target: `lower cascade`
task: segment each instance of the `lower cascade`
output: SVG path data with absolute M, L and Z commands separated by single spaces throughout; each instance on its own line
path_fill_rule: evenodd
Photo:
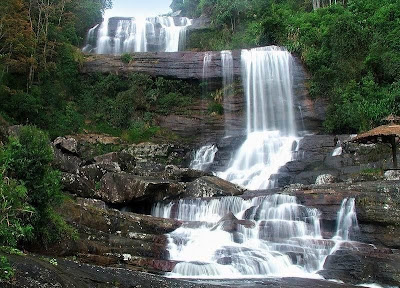
M 247 200 L 239 197 L 226 197 L 215 199 L 185 199 L 165 204 L 157 203 L 152 210 L 152 215 L 157 217 L 172 218 L 184 221 L 182 226 L 168 235 L 169 241 L 168 248 L 170 259 L 179 262 L 168 276 L 179 278 L 242 278 L 281 277 L 285 276 L 291 277 L 323 278 L 315 272 L 322 269 L 326 257 L 338 249 L 343 241 L 349 240 L 350 232 L 357 228 L 357 222 L 354 207 L 355 199 L 344 199 L 338 214 L 338 225 L 336 235 L 331 239 L 325 239 L 321 236 L 320 213 L 317 209 L 307 207 L 297 203 L 296 197 L 287 195 L 276 194 L 274 195 L 262 196 Z

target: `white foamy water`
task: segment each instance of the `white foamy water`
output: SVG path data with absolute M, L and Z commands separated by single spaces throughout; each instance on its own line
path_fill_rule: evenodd
M 153 51 L 176 52 L 184 49 L 186 38 L 186 28 L 191 25 L 192 21 L 185 17 L 135 17 L 137 18 L 105 19 L 97 31 L 97 42 L 93 40 L 97 25 L 88 31 L 87 42 L 82 51 L 100 54 L 110 54 L 119 55 L 124 53 Z M 116 22 L 116 29 L 110 27 L 110 21 Z
M 242 72 L 242 80 L 245 91 L 246 107 L 247 139 L 235 154 L 228 169 L 216 174 L 220 177 L 249 189 L 263 189 L 272 187 L 274 183 L 269 181 L 270 176 L 278 171 L 281 166 L 293 159 L 294 143 L 298 140 L 296 127 L 294 119 L 293 102 L 292 64 L 293 60 L 291 54 L 287 51 L 275 46 L 242 50 L 241 58 Z
M 358 230 L 358 223 L 356 215 L 355 204 L 355 198 L 347 198 L 342 201 L 341 207 L 338 213 L 337 218 L 337 227 L 336 232 L 334 238 L 337 240 L 342 240 L 346 241 L 349 240 L 350 236 L 351 229 Z
M 319 218 L 320 213 L 317 209 L 309 208 L 297 203 L 295 196 L 275 194 L 246 200 L 239 197 L 224 197 L 217 199 L 186 199 L 166 204 L 158 203 L 153 207 L 152 215 L 158 217 L 173 218 L 188 222 L 168 235 L 169 239 L 168 249 L 171 260 L 181 261 L 168 276 L 174 277 L 217 278 L 253 278 L 271 276 L 281 277 L 285 276 L 296 277 L 321 278 L 316 272 L 321 269 L 327 256 L 335 251 L 343 241 L 322 238 Z M 347 207 L 354 201 L 345 199 L 338 215 L 338 220 L 353 217 L 340 215 L 352 213 Z M 231 212 L 238 220 L 230 218 L 219 224 L 219 220 Z M 351 229 L 353 226 L 338 224 L 338 230 Z M 236 222 L 242 220 L 241 225 Z
M 218 149 L 215 145 L 206 145 L 197 150 L 194 158 L 190 164 L 190 168 L 193 169 L 206 171 L 213 162 Z
M 232 132 L 232 123 L 228 119 L 227 115 L 233 112 L 232 104 L 232 99 L 234 92 L 233 86 L 234 80 L 234 76 L 233 57 L 231 51 L 221 51 L 222 76 L 223 92 L 223 104 L 225 119 L 225 136 L 230 136 Z
M 333 156 L 338 156 L 342 155 L 342 147 L 337 147 L 333 150 L 332 155 Z

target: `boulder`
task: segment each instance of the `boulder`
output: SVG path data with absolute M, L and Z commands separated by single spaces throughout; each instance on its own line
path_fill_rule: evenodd
M 224 196 L 230 196 L 239 195 L 243 194 L 244 190 L 236 185 L 215 176 L 204 176 L 199 178 L 192 182 L 188 183 L 185 193 L 185 197 L 191 197 L 202 198 Z
M 77 154 L 78 152 L 78 144 L 77 140 L 71 137 L 68 138 L 64 137 L 57 137 L 53 142 L 54 146 L 60 149 L 65 152 L 73 154 Z
M 366 248 L 362 250 L 356 248 L 354 249 L 342 249 L 338 250 L 333 254 L 328 256 L 324 265 L 324 270 L 317 272 L 321 275 L 328 279 L 335 279 L 354 284 L 367 283 L 377 283 L 396 286 L 400 285 L 400 255 L 398 251 L 393 251 L 389 249 L 377 249 L 370 246 L 369 252 Z
M 91 207 L 95 207 L 101 209 L 107 209 L 107 206 L 105 202 L 100 200 L 89 198 L 79 198 L 79 196 L 76 200 L 76 203 L 84 207 L 91 206 Z
M 157 179 L 151 179 L 143 177 L 122 172 L 123 173 L 113 173 L 109 172 L 104 175 L 101 180 L 101 188 L 96 193 L 96 197 L 108 203 L 118 204 L 127 203 L 133 201 L 138 201 L 146 199 L 149 199 L 153 201 L 161 200 L 168 195 L 170 184 L 168 181 Z
M 104 163 L 95 164 L 87 165 L 82 167 L 77 171 L 80 176 L 90 181 L 95 184 L 97 184 L 105 174 L 109 172 L 113 172 L 116 173 L 121 172 L 121 169 L 118 163 L 112 162 L 106 162 Z
M 94 157 L 94 161 L 99 164 L 102 163 L 117 163 L 120 167 L 122 171 L 129 172 L 133 171 L 134 168 L 136 164 L 136 160 L 134 156 L 133 156 L 128 153 L 122 151 L 120 152 L 113 152 L 101 155 Z
M 66 173 L 62 173 L 61 182 L 64 191 L 66 191 L 72 194 L 75 194 L 81 197 L 87 198 L 91 198 L 95 196 L 95 184 L 87 179 L 77 174 Z
M 61 149 L 58 148 L 53 146 L 54 156 L 53 164 L 55 168 L 56 168 L 63 172 L 72 173 L 77 173 L 77 171 L 83 162 L 80 158 L 74 155 L 72 155 L 68 153 L 63 153 Z
M 325 184 L 334 183 L 336 181 L 336 177 L 330 174 L 320 174 L 316 179 L 315 184 L 317 185 L 321 185 Z
M 177 181 L 182 182 L 191 182 L 201 177 L 206 176 L 211 176 L 211 173 L 206 172 L 192 169 L 188 168 L 180 168 L 174 165 L 169 165 L 165 166 L 165 177 L 168 179 Z
M 255 227 L 255 223 L 249 220 L 240 220 L 236 218 L 232 212 L 230 212 L 221 218 L 218 222 L 211 230 L 221 229 L 222 230 L 230 233 L 237 232 L 239 227 L 239 226 L 243 226 L 246 228 L 253 228 Z
M 400 180 L 400 170 L 389 170 L 384 173 L 384 179 L 387 180 L 391 181 L 392 180 Z

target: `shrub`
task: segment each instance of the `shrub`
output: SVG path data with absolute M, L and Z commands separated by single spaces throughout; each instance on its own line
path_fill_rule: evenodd
M 9 142 L 1 154 L 0 163 L 4 168 L 6 166 L 5 175 L 18 181 L 23 181 L 25 189 L 20 186 L 15 186 L 13 194 L 8 194 L 6 200 L 11 203 L 16 203 L 25 207 L 23 210 L 30 212 L 34 209 L 35 213 L 29 220 L 19 215 L 15 216 L 26 225 L 32 225 L 34 239 L 44 244 L 53 242 L 64 237 L 71 237 L 72 230 L 67 225 L 61 217 L 54 212 L 54 208 L 60 205 L 64 199 L 61 191 L 60 176 L 60 172 L 52 169 L 51 164 L 53 157 L 53 151 L 50 145 L 49 138 L 44 132 L 33 126 L 25 126 L 20 129 L 18 138 L 11 138 Z M 14 235 L 25 234 L 32 229 L 28 226 L 22 226 L 14 225 Z
M 137 143 L 144 142 L 148 141 L 157 134 L 160 130 L 160 128 L 156 126 L 151 126 L 141 121 L 140 121 L 133 123 L 133 124 L 129 130 L 123 135 L 123 139 L 130 142 Z
M 209 113 L 215 113 L 219 115 L 223 115 L 224 111 L 223 105 L 219 103 L 217 103 L 213 102 L 209 104 L 208 109 Z
M 131 55 L 127 53 L 121 55 L 121 60 L 122 62 L 127 64 L 131 62 L 133 58 L 132 55 Z
M 0 280 L 5 279 L 3 280 L 7 280 L 12 279 L 15 273 L 14 270 L 9 263 L 7 258 L 5 256 L 1 256 L 0 254 Z
M 34 214 L 34 210 L 32 206 L 27 203 L 27 191 L 26 187 L 14 180 L 4 177 L 2 173 L 0 173 L 0 199 L 2 199 L 0 206 L 0 245 L 15 247 L 20 240 L 26 240 L 31 238 L 33 228 L 29 221 Z M 5 166 L 1 168 L 4 170 Z

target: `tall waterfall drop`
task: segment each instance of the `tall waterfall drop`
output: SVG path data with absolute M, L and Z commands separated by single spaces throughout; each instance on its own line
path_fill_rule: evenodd
M 191 20 L 185 17 L 150 17 L 122 18 L 112 17 L 114 18 L 105 19 L 99 28 L 98 25 L 89 30 L 86 44 L 82 51 L 100 54 L 110 54 L 119 55 L 124 53 L 137 52 L 176 52 L 184 49 L 186 38 L 186 28 L 191 25 Z M 93 36 L 97 32 L 97 38 Z
M 274 183 L 268 180 L 272 174 L 276 173 L 279 168 L 292 159 L 292 153 L 297 144 L 296 129 L 293 105 L 293 93 L 291 67 L 293 60 L 291 54 L 287 51 L 275 46 L 242 50 L 241 60 L 242 64 L 242 79 L 246 97 L 247 137 L 245 141 L 236 153 L 230 166 L 226 171 L 216 174 L 220 177 L 250 189 L 263 189 L 272 187 Z
M 233 64 L 233 57 L 231 51 L 221 51 L 221 57 L 223 85 L 223 104 L 225 119 L 225 136 L 231 136 L 232 130 L 232 126 L 231 119 L 229 119 L 229 116 L 232 112 L 232 105 L 231 103 L 234 91 L 233 86 L 234 81 Z

